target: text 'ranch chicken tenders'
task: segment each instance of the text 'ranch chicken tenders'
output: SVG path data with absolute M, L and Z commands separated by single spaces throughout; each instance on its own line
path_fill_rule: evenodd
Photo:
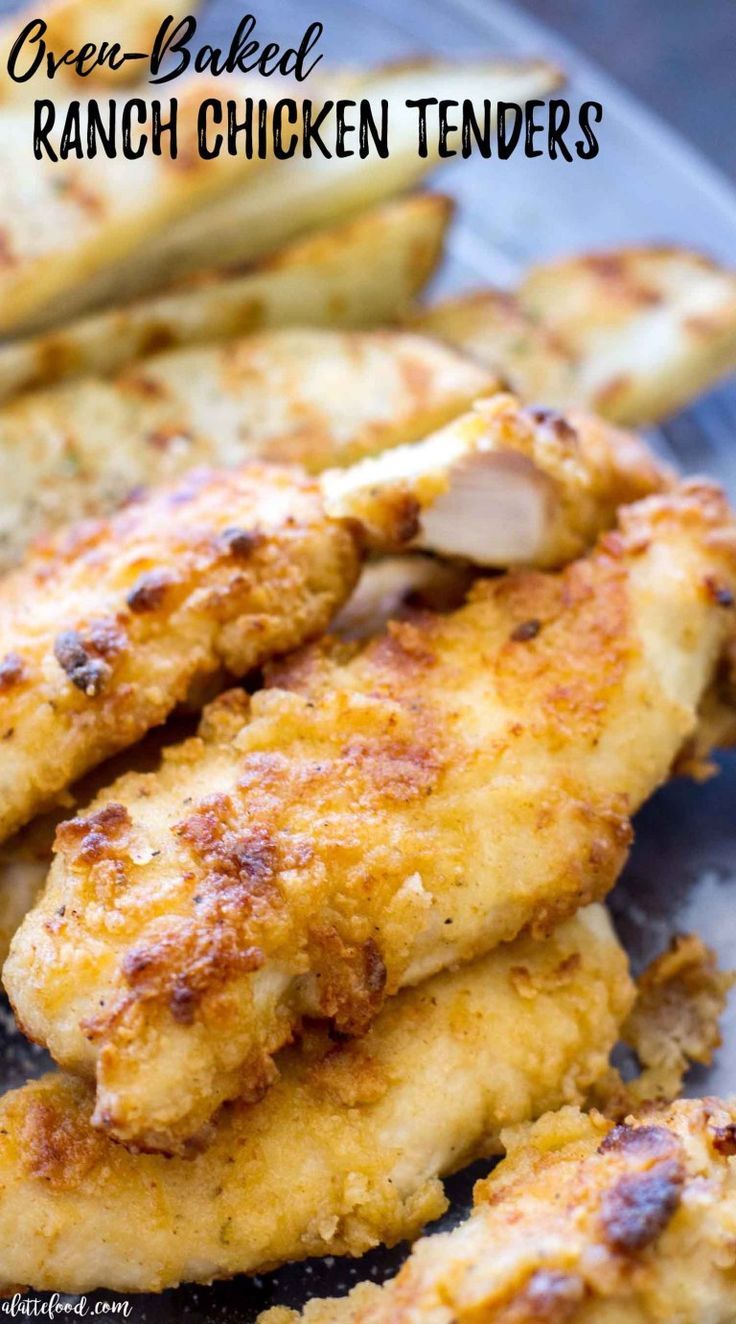
M 544 560 L 580 547 L 613 519 L 616 501 L 654 488 L 666 480 L 640 445 L 590 419 L 573 425 L 525 409 L 501 396 L 424 441 L 386 453 L 381 459 L 310 480 L 296 470 L 255 464 L 234 470 L 196 470 L 174 488 L 152 491 L 109 519 L 73 526 L 31 549 L 23 565 L 0 581 L 0 718 L 4 740 L 0 776 L 0 834 L 7 836 L 49 805 L 76 779 L 116 751 L 132 745 L 195 691 L 228 675 L 237 676 L 321 634 L 350 595 L 367 551 L 391 551 L 423 538 L 431 547 L 434 531 L 422 524 L 433 513 L 442 552 L 473 555 L 482 565 Z M 472 527 L 458 523 L 455 545 L 448 515 L 457 499 L 453 488 L 470 474 L 480 498 Z M 514 491 L 511 519 L 503 493 Z
M 680 1101 L 666 1109 L 652 1108 L 616 1127 L 599 1115 L 567 1108 L 501 1135 L 509 1154 L 488 1179 L 475 1185 L 475 1207 L 468 1220 L 449 1233 L 420 1240 L 397 1277 L 382 1287 L 365 1283 L 341 1300 L 311 1302 L 302 1314 L 276 1308 L 259 1316 L 259 1324 L 431 1324 L 612 1324 L 733 1324 L 736 1295 L 736 1169 L 732 1161 L 736 1148 L 736 1105 L 716 1098 Z
M 342 97 L 387 101 L 392 117 L 392 143 L 389 158 L 296 156 L 284 162 L 224 153 L 210 161 L 198 155 L 197 123 L 200 107 L 210 98 L 222 104 L 255 95 L 255 77 L 184 75 L 171 88 L 146 86 L 141 100 L 150 121 L 139 133 L 157 134 L 162 153 L 147 151 L 135 161 L 101 152 L 93 159 L 32 159 L 33 124 L 29 106 L 15 101 L 0 107 L 0 165 L 4 184 L 0 208 L 0 233 L 8 260 L 0 273 L 0 331 L 17 335 L 58 325 L 88 309 L 127 301 L 181 276 L 220 264 L 252 262 L 298 236 L 364 211 L 367 207 L 402 193 L 436 164 L 436 149 L 422 157 L 417 150 L 417 115 L 405 101 L 428 91 L 457 92 L 474 103 L 505 98 L 522 104 L 551 90 L 559 81 L 559 72 L 543 62 L 492 61 L 457 65 L 432 62 L 353 75 L 337 72 L 295 90 L 287 78 L 267 86 L 276 101 L 282 94 L 334 104 L 325 131 L 334 133 L 335 104 Z M 169 156 L 168 103 L 176 91 L 177 159 Z M 54 130 L 50 151 L 59 156 L 60 135 Z M 118 109 L 130 93 L 118 94 Z
M 87 815 L 61 827 L 48 889 L 15 938 L 4 979 L 22 1026 L 66 1067 L 96 1079 L 95 1125 L 132 1144 L 175 1152 L 231 1097 L 258 1095 L 274 1076 L 272 1056 L 308 1015 L 328 1016 L 342 1033 L 364 1033 L 387 996 L 450 965 L 479 955 L 530 926 L 539 935 L 612 886 L 627 854 L 631 814 L 669 774 L 674 758 L 696 729 L 699 706 L 733 628 L 736 528 L 721 492 L 706 485 L 686 485 L 623 510 L 619 526 L 589 555 L 556 574 L 524 570 L 480 583 L 466 606 L 449 615 L 404 622 L 362 648 L 322 645 L 274 669 L 268 687 L 252 698 L 235 691 L 207 709 L 199 738 L 168 750 L 158 774 L 125 778 L 107 789 Z
M 313 1026 L 299 1045 L 279 1056 L 279 1079 L 260 1102 L 236 1102 L 217 1119 L 204 1152 L 182 1158 L 132 1154 L 90 1125 L 95 1095 L 89 1084 L 57 1073 L 5 1097 L 0 1107 L 0 1289 L 20 1280 L 37 1288 L 77 1292 L 103 1285 L 123 1292 L 160 1290 L 183 1281 L 206 1281 L 313 1255 L 360 1254 L 379 1242 L 393 1244 L 415 1233 L 447 1206 L 439 1177 L 498 1147 L 499 1129 L 566 1102 L 579 1102 L 607 1068 L 608 1056 L 634 998 L 626 960 L 603 909 L 593 905 L 540 942 L 527 937 L 389 1000 L 364 1040 L 337 1043 L 324 1029 Z

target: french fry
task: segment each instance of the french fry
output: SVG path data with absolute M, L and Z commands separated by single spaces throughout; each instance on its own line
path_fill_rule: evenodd
M 562 82 L 560 72 L 546 61 L 489 60 L 485 62 L 448 64 L 430 61 L 384 67 L 359 76 L 336 75 L 313 88 L 327 96 L 366 97 L 377 107 L 384 98 L 390 105 L 390 155 L 383 160 L 376 156 L 327 159 L 319 155 L 271 163 L 243 186 L 159 233 L 158 239 L 103 272 L 70 302 L 58 301 L 45 310 L 46 325 L 63 320 L 85 307 L 118 302 L 161 287 L 182 276 L 211 265 L 213 252 L 223 264 L 252 262 L 307 232 L 333 224 L 412 188 L 437 162 L 436 139 L 429 138 L 426 158 L 418 154 L 417 112 L 406 107 L 406 99 L 429 96 L 478 102 L 501 99 L 521 103 L 554 90 Z
M 0 402 L 24 390 L 91 373 L 108 375 L 128 362 L 160 349 L 214 343 L 247 333 L 288 326 L 370 327 L 395 321 L 433 273 L 439 259 L 452 205 L 441 195 L 416 195 L 385 205 L 292 245 L 252 270 L 243 272 L 216 271 L 153 298 L 93 315 L 59 329 L 0 348 Z
M 628 425 L 645 425 L 671 414 L 736 366 L 736 274 L 698 254 L 680 248 L 630 248 L 565 260 L 531 269 L 517 292 L 522 310 L 542 323 L 575 359 L 578 394 L 586 403 L 611 420 Z
M 110 513 L 141 485 L 165 483 L 199 464 L 229 466 L 257 457 L 304 463 L 313 471 L 352 460 L 425 435 L 457 415 L 495 384 L 481 368 L 436 342 L 405 332 L 338 332 L 299 329 L 270 332 L 214 346 L 171 351 L 142 361 L 110 381 L 91 377 L 20 397 L 0 411 L 0 569 L 13 564 L 33 537 L 80 517 Z

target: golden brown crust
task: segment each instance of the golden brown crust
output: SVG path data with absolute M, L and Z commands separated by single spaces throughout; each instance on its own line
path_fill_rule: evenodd
M 680 1092 L 684 1074 L 690 1064 L 711 1065 L 715 1049 L 721 1044 L 720 1021 L 735 974 L 719 971 L 715 954 L 696 934 L 676 935 L 666 951 L 649 965 L 637 981 L 637 1001 L 622 1033 L 625 1040 L 635 1051 L 644 1071 L 631 1085 L 631 1109 L 645 1102 L 670 1101 Z
M 305 1014 L 328 1013 L 342 1030 L 362 1028 L 383 997 L 459 959 L 471 959 L 528 926 L 540 936 L 612 885 L 627 854 L 631 813 L 667 775 L 678 750 L 694 729 L 699 701 L 731 626 L 731 610 L 715 602 L 704 581 L 711 574 L 735 583 L 733 533 L 726 502 L 716 489 L 689 485 L 630 509 L 592 555 L 557 574 L 521 572 L 479 583 L 468 605 L 445 618 L 427 614 L 396 624 L 365 647 L 321 646 L 278 667 L 277 685 L 256 694 L 238 732 L 230 700 L 221 722 L 214 704 L 200 738 L 170 751 L 159 774 L 118 781 L 92 808 L 93 817 L 63 830 L 47 895 L 18 935 L 6 971 L 7 986 L 23 1022 L 66 1066 L 98 1075 L 98 1122 L 123 1140 L 171 1148 L 198 1128 L 224 1099 L 261 1085 L 267 1062 Z M 176 1019 L 181 998 L 192 1020 Z
M 106 784 L 125 773 L 134 770 L 140 772 L 152 771 L 160 762 L 161 751 L 166 745 L 182 739 L 191 732 L 194 718 L 183 713 L 151 733 L 131 749 L 102 765 L 91 774 L 65 792 L 58 806 L 51 812 L 33 819 L 25 828 L 0 845 L 0 968 L 5 961 L 13 935 L 41 892 L 53 860 L 53 845 L 58 825 L 73 812 L 80 813 Z
M 240 676 L 266 658 L 322 631 L 357 579 L 359 552 L 352 529 L 325 518 L 318 488 L 291 471 L 257 466 L 236 473 L 195 471 L 177 487 L 144 498 L 110 520 L 77 526 L 36 548 L 23 567 L 0 584 L 0 654 L 3 658 L 0 703 L 3 767 L 0 777 L 0 833 L 6 836 L 44 808 L 74 780 L 111 753 L 134 743 L 186 698 L 190 688 L 221 670 Z
M 94 1094 L 86 1084 L 62 1075 L 49 1076 L 0 1100 L 0 1290 L 17 1281 L 50 1290 L 81 1292 L 103 1285 L 122 1292 L 160 1290 L 183 1281 L 209 1280 L 313 1255 L 361 1254 L 377 1242 L 397 1243 L 443 1211 L 446 1203 L 438 1177 L 497 1148 L 499 1129 L 567 1101 L 579 1101 L 602 1071 L 634 994 L 625 956 L 602 909 L 595 907 L 568 922 L 543 944 L 525 937 L 460 970 L 436 977 L 389 1000 L 364 1040 L 336 1042 L 323 1027 L 311 1026 L 299 1046 L 279 1055 L 279 1078 L 265 1098 L 251 1107 L 240 1101 L 224 1109 L 210 1133 L 208 1149 L 184 1159 L 132 1154 L 90 1125 Z
M 450 1233 L 420 1241 L 396 1279 L 381 1288 L 363 1285 L 343 1301 L 313 1302 L 299 1318 L 312 1324 L 498 1324 L 651 1324 L 664 1320 L 685 1324 L 730 1324 L 736 1305 L 736 1172 L 731 1161 L 736 1111 L 734 1104 L 710 1099 L 677 1103 L 665 1111 L 648 1111 L 614 1128 L 600 1117 L 568 1109 L 504 1136 L 511 1154 L 475 1192 L 475 1209 L 469 1220 Z M 272 1311 L 261 1317 L 262 1324 L 285 1324 L 298 1318 L 291 1312 Z

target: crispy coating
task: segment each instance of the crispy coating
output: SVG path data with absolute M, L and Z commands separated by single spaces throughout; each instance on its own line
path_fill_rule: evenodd
M 638 977 L 636 1001 L 621 1030 L 621 1040 L 636 1053 L 640 1071 L 625 1080 L 614 1065 L 597 1081 L 587 1103 L 597 1106 L 610 1118 L 619 1120 L 643 1107 L 664 1106 L 680 1096 L 686 1074 L 693 1064 L 709 1066 L 721 1041 L 720 1024 L 730 990 L 736 979 L 735 972 L 719 969 L 716 953 L 695 933 L 674 936 L 668 948 L 656 957 Z
M 238 676 L 323 630 L 354 588 L 359 560 L 369 547 L 381 551 L 405 548 L 418 534 L 444 552 L 469 551 L 480 564 L 547 563 L 579 550 L 612 521 L 617 502 L 669 482 L 637 440 L 614 433 L 593 419 L 575 420 L 521 408 L 512 397 L 498 395 L 428 438 L 324 475 L 320 487 L 289 471 L 253 464 L 245 470 L 194 472 L 178 487 L 146 495 L 106 522 L 76 527 L 33 549 L 23 567 L 0 582 L 0 733 L 6 756 L 0 778 L 0 834 L 7 836 L 101 759 L 137 740 L 196 689 L 222 671 Z M 478 473 L 471 465 L 486 466 L 479 520 L 458 521 L 468 499 L 459 477 Z M 516 487 L 517 515 L 508 520 L 510 470 Z M 473 525 L 470 543 L 457 545 L 458 529 L 466 536 Z
M 578 409 L 563 414 L 545 407 L 525 406 L 511 394 L 499 393 L 475 402 L 473 408 L 419 443 L 395 448 L 346 468 L 333 468 L 323 479 L 329 512 L 361 519 L 368 538 L 384 549 L 388 541 L 380 520 L 395 517 L 391 504 L 380 502 L 374 513 L 375 493 L 390 483 L 409 494 L 422 505 L 422 526 L 414 545 L 451 557 L 461 556 L 474 565 L 558 567 L 587 551 L 601 531 L 615 523 L 618 508 L 673 486 L 674 478 L 639 438 Z
M 688 483 L 678 491 L 631 506 L 593 554 L 558 573 L 519 572 L 479 584 L 469 604 L 452 614 L 399 623 L 364 648 L 335 644 L 301 653 L 272 672 L 269 686 L 251 700 L 235 692 L 208 708 L 199 738 L 169 751 L 158 775 L 125 778 L 108 788 L 88 814 L 61 827 L 49 888 L 15 939 L 4 977 L 22 1025 L 65 1066 L 97 1077 L 96 1123 L 124 1141 L 170 1150 L 195 1133 L 224 1099 L 262 1090 L 273 1074 L 272 1057 L 305 1015 L 328 1015 L 342 1033 L 363 1034 L 386 996 L 458 961 L 472 959 L 530 926 L 538 935 L 611 887 L 623 863 L 630 839 L 629 816 L 667 775 L 678 749 L 689 736 L 734 614 L 712 586 L 736 587 L 736 548 L 730 513 L 718 488 Z
M 106 516 L 122 505 L 138 487 L 177 480 L 196 465 L 233 466 L 254 458 L 303 463 L 312 472 L 418 439 L 454 417 L 495 384 L 489 374 L 452 351 L 423 337 L 401 332 L 339 332 L 291 329 L 238 338 L 225 343 L 154 354 L 108 380 L 94 377 L 27 394 L 0 409 L 0 570 L 18 561 L 31 539 L 79 518 Z
M 355 529 L 325 516 L 319 487 L 289 470 L 255 465 L 239 472 L 195 471 L 178 486 L 147 497 L 107 521 L 79 525 L 35 549 L 23 566 L 0 581 L 0 737 L 4 754 L 0 774 L 0 834 L 7 837 L 91 767 L 133 743 L 166 718 L 195 686 L 222 670 L 236 676 L 323 630 L 356 582 L 360 557 Z
M 636 1104 L 671 1100 L 679 1094 L 685 1073 L 691 1063 L 710 1065 L 714 1052 L 721 1045 L 720 1022 L 728 994 L 736 976 L 719 970 L 715 954 L 697 935 L 687 934 L 674 937 L 669 948 L 651 963 L 637 980 L 637 1001 L 622 1031 L 622 1037 L 635 1051 L 644 1071 L 629 1087 Z
M 0 845 L 0 969 L 5 961 L 13 935 L 42 891 L 53 859 L 53 843 L 58 825 L 73 812 L 80 813 L 110 780 L 130 771 L 151 771 L 158 766 L 162 750 L 166 744 L 183 739 L 192 733 L 194 719 L 191 714 L 182 713 L 151 733 L 133 747 L 103 764 L 64 793 L 61 804 L 49 813 L 34 818 L 27 826 Z
M 89 1125 L 93 1099 L 89 1087 L 70 1077 L 50 1074 L 0 1102 L 0 1290 L 18 1282 L 42 1289 L 78 1292 L 104 1286 L 122 1291 L 160 1290 L 183 1281 L 206 1281 L 316 1254 L 360 1254 L 378 1242 L 394 1243 L 415 1233 L 446 1206 L 438 1177 L 497 1147 L 500 1128 L 566 1102 L 579 1101 L 603 1069 L 634 994 L 625 956 L 601 907 L 590 907 L 540 943 L 526 937 L 454 973 L 440 975 L 391 999 L 364 1040 L 346 1044 L 314 1029 L 279 1058 L 280 1078 L 264 1100 L 251 1106 L 238 1102 L 222 1112 L 207 1150 L 191 1159 L 131 1154 Z
M 569 1107 L 504 1135 L 510 1154 L 475 1190 L 475 1209 L 468 1220 L 450 1233 L 421 1240 L 397 1278 L 381 1288 L 365 1283 L 342 1301 L 313 1302 L 298 1318 L 305 1324 L 505 1324 L 733 1324 L 736 1307 L 736 1103 L 707 1099 L 681 1101 L 662 1111 L 648 1110 L 614 1127 L 598 1114 L 586 1116 Z M 295 1313 L 276 1309 L 260 1316 L 260 1324 L 295 1324 Z

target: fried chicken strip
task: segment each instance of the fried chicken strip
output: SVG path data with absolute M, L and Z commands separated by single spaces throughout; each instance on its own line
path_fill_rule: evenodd
M 199 685 L 223 671 L 236 677 L 319 634 L 351 594 L 365 550 L 383 551 L 406 545 L 418 534 L 444 551 L 472 552 L 480 562 L 505 564 L 526 552 L 532 560 L 579 544 L 582 535 L 610 522 L 616 497 L 656 486 L 662 476 L 640 447 L 588 420 L 576 432 L 563 420 L 530 415 L 505 396 L 423 442 L 388 453 L 375 465 L 325 474 L 321 486 L 291 470 L 255 465 L 236 471 L 196 472 L 174 489 L 152 493 L 107 521 L 79 526 L 32 550 L 23 566 L 0 582 L 0 729 L 5 748 L 0 780 L 0 835 L 7 837 L 85 772 L 159 723 Z M 469 520 L 452 535 L 458 503 L 454 486 L 470 474 L 480 496 L 472 541 L 468 541 Z M 528 491 L 527 501 L 510 517 L 502 498 L 509 465 L 516 492 Z M 441 524 L 424 528 L 423 520 L 436 511 Z
M 312 1255 L 364 1253 L 370 1246 L 411 1236 L 447 1206 L 438 1177 L 497 1147 L 500 1127 L 533 1117 L 566 1101 L 579 1101 L 601 1073 L 634 996 L 625 957 L 603 908 L 595 905 L 561 927 L 544 943 L 526 937 L 455 973 L 442 975 L 389 1001 L 364 1041 L 334 1044 L 323 1031 L 311 1030 L 300 1047 L 287 1050 L 279 1059 L 280 1078 L 262 1102 L 234 1104 L 219 1117 L 210 1148 L 190 1160 L 131 1154 L 90 1126 L 94 1098 L 87 1084 L 52 1074 L 0 1101 L 0 1290 L 18 1282 L 41 1289 L 80 1292 L 102 1285 L 123 1292 L 160 1290 L 183 1281 L 205 1281 Z
M 125 778 L 108 788 L 86 815 L 61 826 L 47 892 L 16 937 L 5 971 L 5 982 L 25 1032 L 46 1044 L 60 1064 L 97 1079 L 95 1123 L 123 1141 L 173 1151 L 195 1133 L 225 1099 L 261 1091 L 273 1075 L 272 1054 L 289 1039 L 303 1015 L 331 1016 L 341 1033 L 363 1034 L 387 996 L 459 961 L 475 958 L 529 926 L 541 934 L 613 885 L 627 853 L 630 815 L 668 774 L 676 753 L 695 727 L 699 702 L 733 622 L 736 538 L 725 498 L 709 485 L 690 484 L 630 507 L 594 553 L 558 573 L 518 572 L 479 584 L 468 605 L 449 615 L 400 623 L 366 646 L 324 645 L 286 662 L 252 701 L 238 691 L 209 706 L 198 738 L 168 751 L 158 775 Z
M 0 580 L 0 720 L 4 753 L 0 775 L 0 836 L 9 836 L 97 763 L 140 739 L 149 729 L 161 723 L 195 686 L 222 669 L 239 676 L 274 654 L 321 632 L 353 589 L 360 565 L 358 529 L 326 515 L 319 487 L 290 470 L 253 466 L 236 472 L 197 471 L 177 487 L 153 494 L 107 521 L 80 525 L 33 550 L 23 567 Z
M 553 567 L 575 558 L 593 543 L 599 531 L 613 524 L 619 507 L 672 484 L 672 476 L 634 435 L 614 428 L 589 414 L 573 410 L 564 416 L 553 410 L 524 406 L 511 394 L 499 394 L 476 403 L 473 409 L 419 444 L 395 448 L 346 469 L 336 469 L 324 476 L 323 484 L 329 509 L 341 514 L 346 504 L 350 514 L 361 519 L 370 538 L 375 517 L 392 508 L 378 503 L 373 511 L 374 493 L 390 486 L 404 486 L 424 507 L 421 528 L 413 544 L 449 556 L 461 556 L 478 565 Z M 381 548 L 388 540 L 379 523 L 374 539 Z
M 732 1324 L 736 1311 L 736 1168 L 730 1160 L 736 1152 L 736 1103 L 712 1099 L 679 1101 L 667 1109 L 646 1111 L 614 1127 L 599 1114 L 584 1115 L 570 1107 L 502 1135 L 509 1154 L 490 1176 L 475 1187 L 475 1209 L 468 1220 L 450 1233 L 422 1239 L 397 1277 L 382 1287 L 364 1283 L 345 1299 L 310 1303 L 302 1315 L 277 1308 L 258 1317 L 263 1324 L 406 1324 L 592 1324 Z
M 129 771 L 151 771 L 159 765 L 162 750 L 166 744 L 181 740 L 191 734 L 194 722 L 193 715 L 183 713 L 151 733 L 130 749 L 106 762 L 65 792 L 61 804 L 48 813 L 36 817 L 20 831 L 0 845 L 0 969 L 5 961 L 13 935 L 43 889 L 53 858 L 53 845 L 57 826 L 72 813 L 81 813 L 89 803 L 109 782 Z

